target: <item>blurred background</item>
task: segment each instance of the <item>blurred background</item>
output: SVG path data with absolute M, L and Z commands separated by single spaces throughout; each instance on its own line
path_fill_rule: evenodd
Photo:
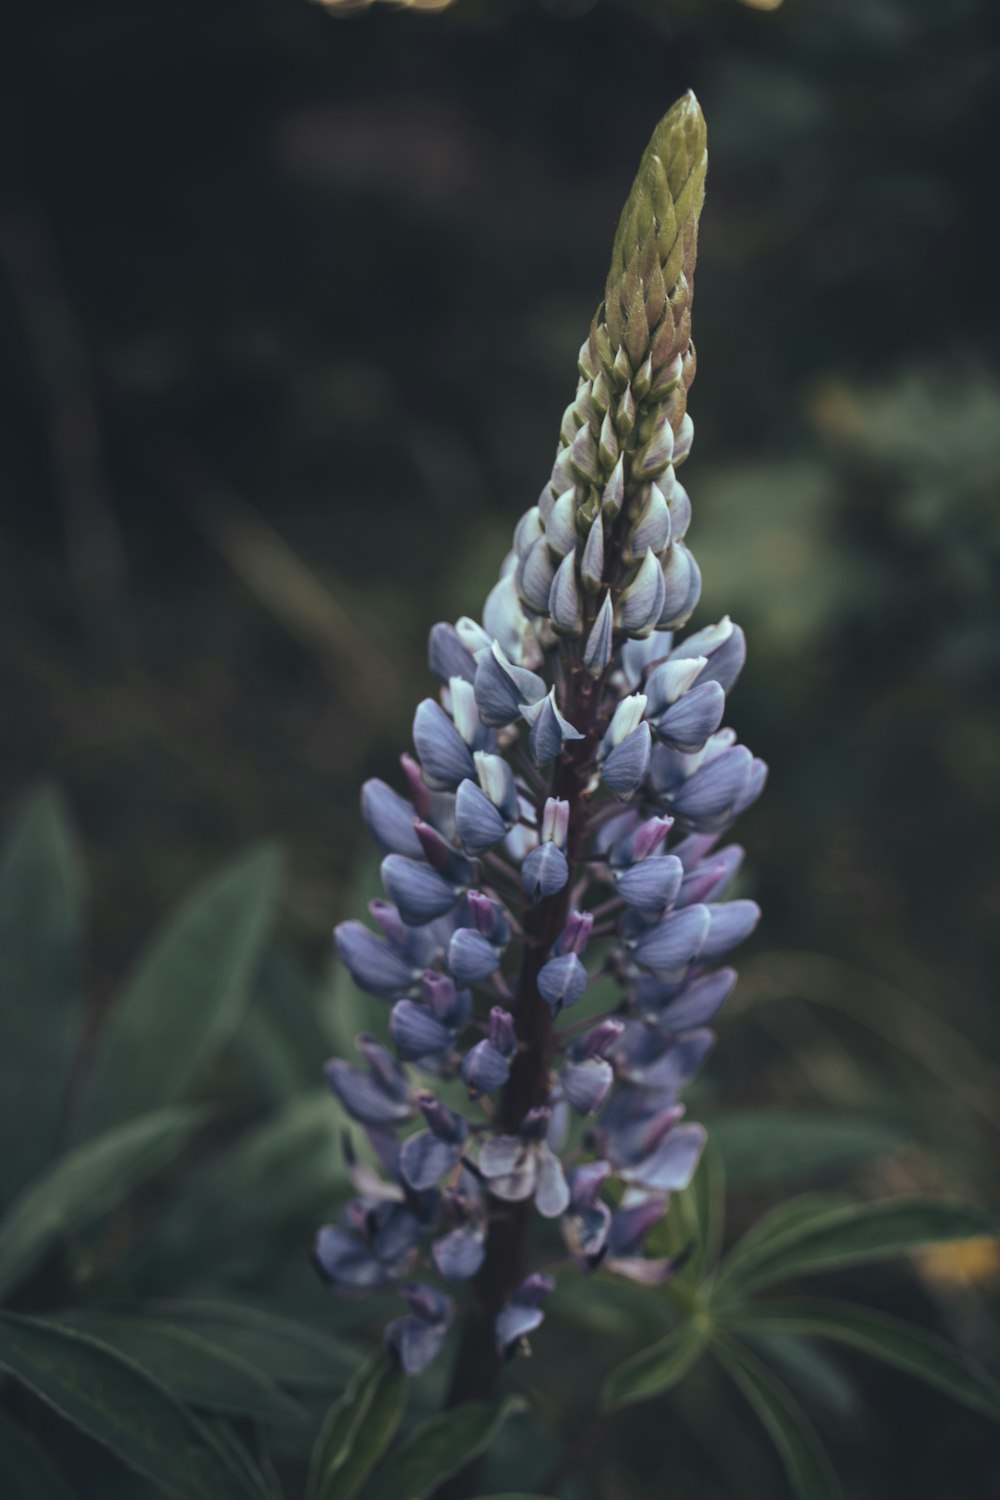
M 579 348 L 603 282 L 615 221 L 650 129 L 679 92 L 693 86 L 708 117 L 711 165 L 694 312 L 700 372 L 690 400 L 698 437 L 684 477 L 696 510 L 690 538 L 707 582 L 696 625 L 730 612 L 747 628 L 751 656 L 733 706 L 740 736 L 773 767 L 768 794 L 740 828 L 764 918 L 703 1096 L 721 1100 L 736 1226 L 781 1192 L 823 1179 L 870 1191 L 996 1192 L 1000 1028 L 996 1014 L 1000 879 L 1000 376 L 996 364 L 1000 12 L 987 0 L 456 0 L 408 6 L 238 0 L 34 0 L 0 62 L 0 570 L 3 805 L 47 776 L 67 795 L 91 871 L 90 989 L 98 1012 L 162 911 L 211 866 L 250 840 L 275 837 L 290 850 L 278 963 L 324 995 L 329 931 L 372 879 L 356 796 L 364 775 L 389 775 L 427 681 L 422 644 L 430 623 L 479 609 L 518 517 L 546 479 Z M 957 1457 L 969 1500 L 1000 1494 L 1000 1453 L 986 1421 L 847 1357 L 819 1418 L 851 1497 L 953 1494 Z M 734 1396 L 713 1395 L 710 1421 L 693 1376 L 665 1450 L 662 1414 L 640 1406 L 623 1421 L 591 1474 L 599 1500 L 780 1494 L 783 1480 Z M 997 1357 L 1000 1255 L 985 1243 L 928 1256 L 909 1279 L 892 1270 L 840 1277 L 848 1291 L 951 1332 L 988 1363 Z M 323 1059 L 308 1001 L 290 1084 L 259 1067 L 239 1107 L 264 1108 Z M 558 1371 L 570 1412 L 577 1396 L 568 1329 Z

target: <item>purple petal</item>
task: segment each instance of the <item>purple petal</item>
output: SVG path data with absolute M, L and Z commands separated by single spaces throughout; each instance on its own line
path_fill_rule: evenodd
M 505 839 L 508 830 L 507 825 L 496 807 L 475 783 L 466 778 L 459 786 L 456 798 L 455 815 L 457 830 L 464 845 L 471 853 L 480 853 Z
M 678 907 L 711 901 L 723 894 L 738 873 L 744 857 L 744 850 L 739 845 L 731 845 L 708 858 L 702 860 L 685 874 L 677 900 Z
M 700 768 L 690 778 L 674 795 L 673 804 L 676 812 L 698 826 L 710 825 L 731 816 L 750 779 L 753 757 L 745 746 L 732 746 Z
M 544 537 L 539 537 L 529 548 L 519 562 L 515 577 L 516 584 L 520 597 L 529 610 L 538 615 L 546 615 L 550 590 L 555 568 Z
M 646 914 L 657 914 L 672 904 L 680 888 L 684 872 L 680 861 L 672 855 L 650 857 L 622 872 L 616 878 L 617 892 L 628 905 Z
M 361 1239 L 335 1226 L 327 1225 L 319 1230 L 313 1247 L 313 1260 L 320 1274 L 325 1280 L 359 1290 L 367 1290 L 384 1285 L 390 1279 L 385 1269 L 375 1258 Z
M 438 1055 L 447 1051 L 451 1044 L 451 1032 L 434 1014 L 427 1006 L 405 999 L 398 1002 L 393 1008 L 389 1022 L 390 1035 L 401 1057 L 408 1060 Z
M 416 1191 L 422 1191 L 434 1186 L 457 1164 L 461 1154 L 461 1145 L 457 1142 L 444 1140 L 431 1131 L 423 1131 L 409 1137 L 403 1142 L 400 1153 L 400 1169 L 405 1182 Z
M 508 1081 L 510 1074 L 510 1061 L 490 1041 L 484 1039 L 478 1043 L 467 1053 L 462 1065 L 462 1076 L 471 1095 L 475 1098 L 503 1087 Z
M 670 973 L 684 966 L 697 956 L 710 927 L 711 919 L 706 907 L 698 905 L 668 915 L 639 938 L 633 951 L 636 962 L 655 973 Z
M 694 980 L 665 1003 L 656 1004 L 652 994 L 643 995 L 640 990 L 637 994 L 639 1005 L 658 1027 L 674 1032 L 684 1032 L 707 1025 L 719 1012 L 735 986 L 737 975 L 734 969 L 724 968 Z
M 528 1147 L 520 1135 L 500 1135 L 487 1138 L 482 1145 L 479 1158 L 479 1168 L 485 1178 L 504 1176 L 518 1169 L 523 1163 L 529 1153 Z
M 556 1013 L 577 1003 L 586 988 L 588 980 L 587 972 L 578 956 L 574 952 L 548 960 L 538 973 L 537 986 L 543 999 Z
M 552 689 L 546 698 L 528 708 L 522 708 L 522 712 L 530 725 L 529 743 L 534 761 L 540 766 L 548 763 L 560 754 L 564 741 L 582 739 L 583 735 L 561 714 L 555 701 L 555 689 Z
M 440 1351 L 447 1333 L 447 1325 L 426 1322 L 414 1314 L 391 1321 L 384 1331 L 384 1342 L 389 1351 L 394 1354 L 404 1372 L 409 1375 L 418 1375 L 426 1369 Z
M 435 1269 L 445 1280 L 460 1281 L 469 1280 L 477 1274 L 485 1257 L 485 1238 L 482 1228 L 468 1223 L 459 1227 L 433 1244 L 431 1252 Z
M 701 575 L 696 561 L 683 542 L 671 542 L 663 573 L 664 588 L 663 601 L 658 623 L 661 629 L 676 629 L 686 623 L 697 605 L 701 591 Z
M 719 904 L 711 904 L 706 908 L 710 914 L 711 924 L 699 956 L 706 960 L 719 957 L 746 939 L 757 926 L 761 915 L 760 909 L 756 902 L 742 899 Z
M 446 684 L 453 677 L 460 677 L 471 683 L 475 674 L 475 662 L 469 651 L 464 647 L 453 625 L 445 623 L 436 623 L 430 631 L 428 653 L 430 670 Z
M 333 1059 L 325 1065 L 325 1074 L 329 1085 L 348 1113 L 362 1124 L 379 1126 L 408 1119 L 412 1112 L 411 1106 L 405 1095 L 401 1097 L 389 1092 L 372 1076 L 339 1059 Z
M 712 1031 L 702 1030 L 675 1036 L 639 1022 L 629 1024 L 614 1051 L 614 1058 L 620 1072 L 632 1082 L 645 1088 L 654 1089 L 666 1095 L 677 1095 L 696 1074 L 715 1044 Z
M 733 625 L 731 632 L 726 640 L 715 650 L 708 655 L 708 663 L 697 680 L 699 684 L 714 681 L 719 684 L 726 694 L 730 693 L 741 673 L 747 657 L 746 639 L 743 630 L 737 625 Z
M 497 970 L 500 964 L 500 952 L 481 934 L 469 928 L 461 928 L 452 935 L 448 950 L 448 967 L 455 980 L 463 986 L 484 981 Z
M 606 1245 L 612 1218 L 611 1210 L 603 1203 L 599 1202 L 585 1210 L 568 1213 L 562 1221 L 562 1231 L 568 1248 L 574 1259 L 585 1264 L 592 1262 L 600 1256 Z
M 451 720 L 438 703 L 431 699 L 425 699 L 419 704 L 414 718 L 413 737 L 425 778 L 432 787 L 449 790 L 453 789 L 465 778 L 475 779 L 475 765 L 471 751 L 458 732 Z
M 629 797 L 643 782 L 649 769 L 651 746 L 651 735 L 648 723 L 643 722 L 611 750 L 604 762 L 600 773 L 602 782 L 620 798 Z
M 600 1109 L 607 1099 L 614 1081 L 613 1069 L 607 1061 L 599 1058 L 591 1058 L 576 1062 L 567 1063 L 561 1071 L 560 1078 L 563 1090 L 568 1101 L 579 1114 L 588 1114 Z
M 363 817 L 379 842 L 385 850 L 418 858 L 422 858 L 422 846 L 413 826 L 418 816 L 413 804 L 396 792 L 381 779 L 369 779 L 362 787 L 361 803 Z
M 588 672 L 595 677 L 599 677 L 606 669 L 611 659 L 613 643 L 614 620 L 610 592 L 608 592 L 596 617 L 583 651 L 583 663 Z
M 381 875 L 385 888 L 406 922 L 411 925 L 422 925 L 452 909 L 460 899 L 461 890 L 441 874 L 424 863 L 393 854 L 387 856 L 381 863 Z
M 683 1189 L 688 1186 L 697 1167 L 706 1138 L 705 1128 L 697 1124 L 675 1126 L 651 1156 L 633 1166 L 624 1167 L 620 1172 L 623 1180 L 667 1192 Z
M 351 920 L 338 925 L 334 934 L 338 954 L 354 980 L 362 989 L 381 998 L 388 999 L 403 993 L 414 984 L 414 969 L 383 939 L 375 935 L 359 921 Z
M 513 1302 L 500 1312 L 495 1321 L 495 1330 L 498 1349 L 502 1357 L 507 1357 L 514 1352 L 521 1339 L 537 1329 L 544 1320 L 544 1314 L 540 1307 L 527 1307 Z
M 569 869 L 565 854 L 554 842 L 540 843 L 525 859 L 520 872 L 522 885 L 535 902 L 557 893 L 566 885 L 569 877 Z
M 514 666 L 507 658 L 498 644 L 494 642 L 493 649 L 482 654 L 475 671 L 475 698 L 483 724 L 497 727 L 506 725 L 518 718 L 523 704 L 532 703 L 545 696 L 546 689 L 543 680 L 534 673 Z
M 563 1214 L 569 1205 L 570 1197 L 569 1189 L 560 1160 L 544 1142 L 537 1147 L 537 1184 L 535 1194 L 535 1206 L 540 1215 L 546 1218 L 556 1218 Z
M 720 725 L 725 710 L 726 700 L 722 687 L 717 682 L 707 681 L 688 691 L 656 721 L 655 728 L 660 738 L 674 749 L 687 753 L 699 751 Z

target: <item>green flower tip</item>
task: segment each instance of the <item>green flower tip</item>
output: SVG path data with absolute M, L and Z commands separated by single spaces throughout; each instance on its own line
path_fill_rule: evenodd
M 664 298 L 678 314 L 689 306 L 697 243 L 697 227 L 703 201 L 707 163 L 706 122 L 694 93 L 689 91 L 673 105 L 657 126 L 645 150 L 615 236 L 605 298 L 605 317 L 613 345 L 636 345 L 639 304 L 645 304 L 648 325 L 653 328 L 660 320 Z M 633 337 L 627 337 L 630 324 Z

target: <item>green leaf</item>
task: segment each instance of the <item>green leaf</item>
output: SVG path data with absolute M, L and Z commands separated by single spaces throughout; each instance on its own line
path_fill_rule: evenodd
M 236 1048 L 266 1109 L 289 1104 L 299 1095 L 314 1088 L 317 1080 L 317 1059 L 329 1055 L 330 1045 L 320 1018 L 320 986 L 313 981 L 295 952 L 284 943 L 273 943 L 261 963 L 246 1014 L 236 1038 Z
M 923 1329 L 878 1311 L 838 1301 L 818 1299 L 799 1299 L 736 1308 L 727 1318 L 727 1325 L 743 1332 L 772 1332 L 809 1335 L 841 1343 L 903 1371 L 947 1393 L 950 1397 L 995 1420 L 1000 1420 L 1000 1385 L 989 1373 L 947 1341 Z
M 645 1400 L 660 1394 L 675 1385 L 694 1364 L 705 1348 L 708 1330 L 701 1318 L 690 1318 L 683 1322 L 665 1338 L 634 1355 L 612 1371 L 605 1381 L 602 1393 L 603 1409 L 617 1408 Z
M 722 1154 L 730 1183 L 742 1189 L 798 1181 L 817 1183 L 825 1178 L 834 1177 L 899 1146 L 907 1133 L 898 1125 L 839 1112 L 801 1112 L 778 1110 L 750 1110 L 727 1113 L 710 1122 L 711 1137 Z
M 121 1203 L 134 1187 L 170 1161 L 187 1142 L 204 1117 L 204 1111 L 190 1107 L 174 1107 L 132 1120 L 68 1152 L 23 1191 L 0 1222 L 0 1299 L 6 1296 L 57 1242 L 90 1226 Z
M 718 1337 L 712 1346 L 716 1356 L 746 1398 L 770 1436 L 780 1455 L 792 1488 L 799 1500 L 840 1500 L 841 1492 L 828 1455 L 814 1429 L 792 1396 L 758 1359 L 734 1340 Z
M 30 1319 L 3 1313 L 0 1317 L 0 1368 L 138 1473 L 154 1481 L 178 1500 L 260 1500 L 266 1488 L 252 1485 L 225 1460 L 203 1426 L 142 1368 L 92 1338 Z
M 393 1360 L 381 1352 L 365 1364 L 352 1381 L 344 1395 L 332 1406 L 314 1447 L 307 1484 L 307 1500 L 353 1500 L 394 1436 L 404 1411 L 408 1392 L 406 1378 Z
M 707 1142 L 694 1178 L 688 1188 L 674 1198 L 679 1201 L 680 1215 L 694 1242 L 693 1251 L 689 1265 L 692 1276 L 698 1281 L 713 1269 L 721 1251 L 725 1222 L 726 1176 L 721 1155 L 711 1137 Z
M 148 1227 L 127 1256 L 124 1270 L 136 1285 L 161 1289 L 180 1285 L 204 1265 L 219 1265 L 231 1259 L 268 1261 L 276 1250 L 311 1234 L 345 1179 L 337 1113 L 327 1093 L 305 1098 L 237 1140 L 235 1144 L 187 1173 L 165 1210 Z
M 931 1199 L 893 1199 L 829 1209 L 821 1208 L 786 1219 L 784 1228 L 753 1238 L 753 1232 L 732 1252 L 719 1280 L 715 1301 L 784 1279 L 894 1256 L 930 1243 L 965 1239 L 995 1232 L 996 1219 L 976 1206 Z
M 254 967 L 270 926 L 281 862 L 277 851 L 265 846 L 239 858 L 194 890 L 155 940 L 110 1013 L 84 1086 L 78 1123 L 80 1134 L 90 1136 L 154 1107 L 170 1104 L 185 1097 L 198 1082 L 216 1050 L 229 1038 L 241 1019 Z
M 266 1423 L 285 1425 L 302 1421 L 305 1413 L 280 1391 L 268 1376 L 240 1357 L 189 1330 L 156 1319 L 99 1312 L 86 1312 L 52 1322 L 88 1334 L 152 1372 L 174 1397 L 182 1403 Z
M 844 1418 L 855 1414 L 861 1409 L 861 1397 L 854 1383 L 838 1363 L 814 1340 L 802 1336 L 755 1329 L 745 1335 L 745 1339 L 766 1364 L 775 1368 L 789 1380 L 793 1387 L 802 1391 L 838 1416 Z
M 176 1299 L 150 1302 L 141 1306 L 143 1316 L 162 1320 L 189 1331 L 249 1363 L 278 1384 L 306 1390 L 325 1392 L 342 1388 L 359 1363 L 354 1351 L 297 1321 L 243 1305 L 221 1301 Z
M 7 1500 L 78 1500 L 77 1494 L 59 1469 L 54 1465 L 46 1452 L 22 1429 L 0 1410 L 0 1494 Z
M 372 1484 L 365 1493 L 365 1500 L 424 1500 L 445 1480 L 459 1471 L 488 1448 L 506 1421 L 513 1415 L 525 1409 L 525 1402 L 516 1396 L 497 1403 L 471 1402 L 432 1417 L 417 1427 L 379 1469 Z M 342 1500 L 338 1490 L 336 1500 Z M 334 1500 L 332 1491 L 328 1500 Z
M 67 1092 L 76 1057 L 83 1017 L 80 974 L 83 894 L 82 868 L 60 797 L 45 788 L 29 798 L 14 815 L 0 857 L 0 1167 L 0 1201 L 10 1198 L 46 1163 L 57 1148 L 67 1106 Z

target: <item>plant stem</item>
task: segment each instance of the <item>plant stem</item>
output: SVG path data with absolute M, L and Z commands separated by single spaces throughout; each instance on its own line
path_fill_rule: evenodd
M 529 1236 L 535 1209 L 531 1200 L 514 1204 L 491 1199 L 484 1263 L 476 1279 L 447 1400 L 448 1409 L 470 1400 L 490 1399 L 502 1368 L 494 1330 L 497 1316 L 528 1271 Z M 545 1102 L 549 1091 L 549 1064 L 553 1041 L 553 1014 L 538 991 L 537 978 L 569 916 L 571 887 L 568 882 L 563 890 L 529 908 L 524 919 L 525 942 L 514 1010 L 520 1047 L 499 1105 L 498 1124 L 506 1133 L 516 1134 L 526 1113 Z M 549 795 L 564 799 L 570 805 L 566 853 L 571 870 L 579 860 L 589 830 L 583 794 L 597 741 L 595 722 L 599 698 L 595 684 L 580 671 L 573 675 L 567 715 L 585 737 L 568 743 L 555 766 Z M 473 1463 L 439 1490 L 435 1500 L 467 1500 L 477 1492 L 478 1463 Z

